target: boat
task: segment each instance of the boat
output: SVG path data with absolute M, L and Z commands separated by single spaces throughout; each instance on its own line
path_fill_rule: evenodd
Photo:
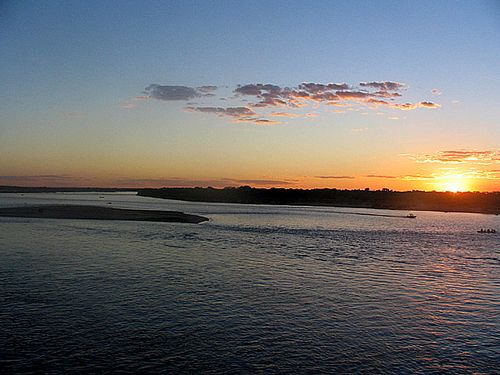
M 494 229 L 481 229 L 476 232 L 478 233 L 487 233 L 492 234 L 496 233 L 496 230 Z
M 408 218 L 415 219 L 416 217 L 417 216 L 411 213 L 410 213 L 405 217 Z

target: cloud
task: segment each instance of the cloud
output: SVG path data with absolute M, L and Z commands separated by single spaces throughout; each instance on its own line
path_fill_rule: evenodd
M 208 179 L 193 179 L 173 177 L 171 178 L 153 178 L 131 179 L 118 179 L 113 182 L 121 186 L 134 187 L 209 187 L 207 186 L 216 187 L 235 187 L 243 185 L 274 186 L 292 185 L 292 182 L 285 180 L 261 179 L 236 179 L 230 178 Z
M 396 92 L 378 91 L 372 94 L 374 95 L 374 96 L 386 98 L 394 98 L 403 96 L 400 93 Z
M 463 174 L 464 177 L 469 178 L 489 179 L 494 180 L 500 179 L 500 171 L 498 170 L 481 170 L 471 169 L 473 170 L 465 171 Z
M 15 180 L 20 179 L 29 180 L 38 179 L 57 180 L 66 180 L 74 177 L 72 177 L 65 175 L 24 175 L 18 176 L 20 175 L 2 175 L 1 177 L 0 175 L 0 180 Z
M 281 86 L 270 83 L 251 83 L 237 85 L 233 90 L 234 95 L 230 97 L 224 97 L 215 93 L 219 87 L 212 85 L 207 85 L 196 87 L 151 84 L 145 90 L 145 97 L 166 101 L 191 101 L 198 98 L 200 102 L 196 107 L 192 104 L 187 104 L 186 110 L 190 112 L 202 112 L 231 118 L 237 122 L 244 122 L 262 125 L 278 124 L 267 116 L 295 118 L 306 116 L 295 112 L 303 107 L 318 108 L 322 105 L 331 106 L 352 106 L 356 110 L 363 106 L 373 110 L 381 106 L 391 109 L 407 110 L 439 108 L 439 104 L 427 101 L 397 103 L 398 98 L 402 96 L 401 91 L 408 87 L 403 83 L 392 81 L 371 81 L 369 82 L 360 82 L 357 87 L 344 83 L 303 82 L 294 87 Z M 215 105 L 215 101 L 225 100 L 229 107 L 222 107 Z M 266 109 L 282 109 L 268 114 Z M 123 107 L 130 108 L 134 106 L 128 102 Z
M 374 93 L 366 90 L 358 90 L 352 89 L 347 83 L 309 83 L 305 82 L 300 84 L 295 88 L 282 87 L 272 84 L 264 84 L 260 83 L 254 84 L 239 85 L 234 91 L 238 96 L 254 96 L 260 100 L 252 105 L 254 107 L 285 107 L 296 108 L 304 105 L 304 101 L 312 101 L 320 103 L 325 103 L 329 105 L 338 105 L 346 101 L 354 101 L 360 103 L 365 103 L 388 106 L 393 108 L 406 109 L 414 109 L 424 107 L 430 108 L 435 107 L 434 103 L 427 102 L 398 104 L 391 103 L 387 101 L 378 99 L 383 98 L 392 100 L 402 94 L 390 91 L 399 90 L 405 86 L 401 83 L 389 81 L 385 82 L 362 82 L 361 86 L 378 89 Z
M 245 95 L 254 96 L 260 99 L 253 107 L 284 107 L 297 108 L 303 106 L 305 101 L 312 101 L 336 106 L 344 104 L 343 102 L 353 101 L 362 104 L 380 105 L 403 110 L 413 110 L 419 108 L 436 108 L 440 106 L 429 101 L 424 101 L 417 103 L 393 103 L 386 100 L 381 100 L 380 98 L 392 100 L 402 94 L 395 92 L 390 92 L 385 90 L 400 89 L 404 85 L 396 82 L 372 82 L 370 83 L 365 83 L 365 86 L 373 86 L 380 90 L 373 92 L 362 90 L 348 90 L 349 86 L 346 84 L 301 83 L 296 89 L 284 88 L 270 84 L 251 84 L 238 87 L 235 91 L 241 95 Z
M 284 107 L 291 104 L 286 101 L 278 97 L 274 97 L 270 95 L 267 95 L 262 98 L 264 99 L 253 105 L 253 107 Z
M 384 100 L 377 99 L 373 98 L 369 98 L 368 100 L 367 98 L 367 102 L 371 104 L 377 105 L 381 105 L 390 106 L 390 103 Z
M 280 180 L 271 180 L 261 179 L 263 180 L 257 179 L 250 179 L 248 180 L 229 180 L 235 182 L 236 182 L 240 184 L 259 185 L 264 185 L 268 186 L 273 185 L 290 185 L 291 183 L 290 181 Z
M 321 176 L 314 176 L 314 178 L 323 179 L 355 179 L 355 177 L 353 176 L 339 175 L 341 176 L 329 175 L 325 175 Z
M 244 95 L 248 95 L 259 96 L 265 93 L 272 93 L 276 94 L 282 90 L 279 86 L 271 84 L 263 84 L 260 83 L 256 84 L 239 85 L 234 91 L 235 93 Z
M 145 94 L 149 97 L 160 100 L 167 101 L 176 101 L 180 100 L 185 101 L 193 99 L 201 96 L 201 93 L 195 89 L 191 87 L 183 86 L 174 86 L 166 85 L 152 84 L 145 88 Z M 201 86 L 204 87 L 209 87 L 207 86 Z
M 387 103 L 387 107 L 388 106 L 392 108 L 396 108 L 402 110 L 414 110 L 418 108 L 439 108 L 440 106 L 441 105 L 435 103 L 426 101 L 421 101 L 423 102 L 415 103 L 405 103 L 399 104 Z
M 368 87 L 377 89 L 383 91 L 397 91 L 402 89 L 406 86 L 402 83 L 390 81 L 380 81 L 378 82 L 360 82 L 360 86 L 363 87 Z
M 418 174 L 411 175 L 407 175 L 400 177 L 403 180 L 412 181 L 423 180 L 439 180 L 456 179 L 457 177 L 465 179 L 477 179 L 496 180 L 500 179 L 500 174 L 498 170 L 480 170 L 473 168 L 467 170 L 459 169 L 461 170 L 450 170 L 444 173 Z
M 328 91 L 337 90 L 345 90 L 349 89 L 349 86 L 345 83 L 330 83 L 326 84 L 316 83 L 301 83 L 298 87 L 299 90 L 304 90 L 302 91 L 310 93 L 314 94 L 321 93 Z
M 402 110 L 413 110 L 417 108 L 418 108 L 418 106 L 417 104 L 407 103 L 404 103 L 400 104 L 388 104 L 388 106 Z
M 45 175 L 0 175 L 0 184 L 23 186 L 75 186 L 80 184 L 85 178 L 75 176 L 65 175 L 47 174 Z
M 426 175 L 417 174 L 413 175 L 407 175 L 402 177 L 402 180 L 407 180 L 411 181 L 420 180 L 430 180 L 435 178 L 435 176 L 433 175 Z
M 443 164 L 443 167 L 438 168 L 440 172 L 427 175 L 422 174 L 402 176 L 402 180 L 430 180 L 434 179 L 438 180 L 460 178 L 473 179 L 500 180 L 500 174 L 498 169 L 491 169 L 500 164 L 500 149 L 480 150 L 474 150 L 462 149 L 460 150 L 445 150 L 430 154 L 401 154 L 419 163 L 434 163 Z M 485 166 L 492 166 L 489 168 L 485 169 Z
M 439 108 L 440 106 L 440 105 L 435 103 L 426 101 L 421 101 L 423 102 L 419 102 L 418 105 L 419 107 L 428 108 Z
M 241 123 L 252 123 L 258 125 L 277 125 L 281 123 L 282 122 L 276 121 L 275 121 L 263 118 L 243 117 L 236 119 L 235 123 L 236 122 Z
M 218 107 L 186 107 L 186 111 L 196 112 L 216 114 L 216 115 L 234 117 L 253 116 L 257 114 L 251 109 L 246 107 L 230 107 L 226 108 Z
M 121 186 L 136 187 L 162 187 L 166 186 L 171 187 L 185 187 L 208 186 L 224 186 L 228 184 L 227 180 L 221 179 L 209 179 L 205 180 L 197 179 L 173 178 L 145 178 L 141 179 L 118 179 L 113 182 Z
M 357 91 L 336 91 L 336 95 L 340 98 L 346 100 L 359 100 L 361 99 L 366 100 L 373 97 L 373 94 L 367 93 L 369 92 Z
M 258 125 L 275 125 L 280 124 L 280 122 L 271 120 L 264 118 L 257 117 L 257 113 L 251 109 L 247 107 L 229 107 L 225 108 L 221 107 L 194 107 L 190 106 L 185 109 L 190 112 L 197 112 L 204 113 L 215 114 L 221 117 L 229 117 L 233 119 L 237 123 L 252 123 Z
M 281 112 L 272 112 L 270 115 L 274 117 L 281 117 L 294 118 L 301 117 L 301 115 L 297 114 Z M 305 116 L 309 115 L 311 114 L 308 114 Z M 312 116 L 307 116 L 310 117 Z
M 453 150 L 439 151 L 433 154 L 406 154 L 403 156 L 407 156 L 419 163 L 434 163 L 455 164 L 460 163 L 479 164 L 486 165 L 500 163 L 500 149 L 494 149 L 492 150 Z
M 384 175 L 375 175 L 371 174 L 373 175 L 366 175 L 365 177 L 371 178 L 375 178 L 392 179 L 397 178 L 396 176 Z
M 210 93 L 217 90 L 218 87 L 213 85 L 206 85 L 197 88 L 198 91 L 204 93 Z

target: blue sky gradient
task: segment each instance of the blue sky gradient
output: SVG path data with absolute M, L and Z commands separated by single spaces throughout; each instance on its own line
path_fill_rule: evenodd
M 254 1 L 170 1 L 27 1 L 1 3 L 0 10 L 1 76 L 0 184 L 5 183 L 1 176 L 31 176 L 53 174 L 67 177 L 66 184 L 95 184 L 110 185 L 144 179 L 163 181 L 171 179 L 218 181 L 225 179 L 297 180 L 297 186 L 359 186 L 434 189 L 440 173 L 432 163 L 416 163 L 416 154 L 435 154 L 447 150 L 498 151 L 500 87 L 500 5 L 494 1 L 358 1 Z M 217 85 L 219 89 L 212 106 L 222 106 L 237 85 L 267 83 L 293 88 L 304 82 L 357 84 L 372 81 L 393 81 L 407 84 L 403 102 L 431 101 L 441 107 L 404 112 L 384 107 L 384 115 L 376 115 L 377 109 L 357 108 L 356 113 L 332 113 L 329 108 L 309 108 L 317 117 L 290 119 L 272 127 L 232 123 L 229 118 L 186 111 L 187 103 L 138 98 L 150 84 L 187 86 Z M 455 175 L 465 174 L 471 188 L 498 190 L 498 163 L 493 156 L 488 164 L 455 163 Z M 314 180 L 315 175 L 353 175 L 354 180 Z M 367 174 L 394 175 L 397 179 L 366 179 Z M 420 174 L 430 177 L 425 181 L 405 180 L 405 176 Z M 479 169 L 488 175 L 469 174 Z M 205 154 L 203 162 L 199 161 L 199 153 Z

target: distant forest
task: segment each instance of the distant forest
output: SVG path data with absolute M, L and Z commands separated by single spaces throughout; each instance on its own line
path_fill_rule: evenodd
M 256 204 L 329 206 L 344 207 L 407 210 L 481 213 L 492 214 L 500 214 L 500 192 L 460 192 L 456 193 L 448 192 L 432 192 L 416 191 L 400 192 L 387 189 L 375 190 L 303 189 L 295 189 L 273 188 L 268 189 L 254 188 L 248 186 L 236 187 L 227 187 L 222 189 L 210 188 L 163 188 L 157 189 L 74 187 L 34 187 L 0 186 L 0 193 L 42 193 L 65 192 L 136 192 L 140 196 L 189 201 Z
M 222 189 L 208 188 L 178 188 L 138 189 L 138 195 L 150 197 L 188 201 L 280 205 L 304 205 L 388 209 L 479 213 L 500 214 L 500 192 L 483 193 L 479 192 L 433 192 L 415 191 L 401 192 L 385 189 L 373 191 L 368 189 L 362 190 L 316 189 L 312 190 L 275 188 L 266 189 L 244 186 L 239 188 L 227 187 Z

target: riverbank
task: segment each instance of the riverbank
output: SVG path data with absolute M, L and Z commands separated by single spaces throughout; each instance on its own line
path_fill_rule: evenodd
M 0 208 L 0 217 L 48 218 L 55 219 L 77 219 L 100 220 L 115 220 L 138 221 L 167 222 L 192 223 L 200 223 L 208 220 L 208 218 L 196 215 L 186 214 L 182 212 L 172 211 L 146 210 L 141 210 L 123 209 L 99 206 L 77 205 L 36 205 L 38 206 L 12 207 Z
M 232 188 L 221 189 L 207 188 L 179 188 L 139 189 L 137 194 L 141 196 L 188 201 L 228 203 L 283 205 L 308 206 L 321 206 L 355 208 L 383 209 L 389 210 L 455 212 L 493 214 L 500 214 L 500 192 L 465 192 L 461 193 L 412 191 L 405 192 L 391 191 L 387 189 L 372 191 L 368 189 L 362 190 L 316 189 L 288 189 L 276 188 L 266 189 L 246 187 Z

